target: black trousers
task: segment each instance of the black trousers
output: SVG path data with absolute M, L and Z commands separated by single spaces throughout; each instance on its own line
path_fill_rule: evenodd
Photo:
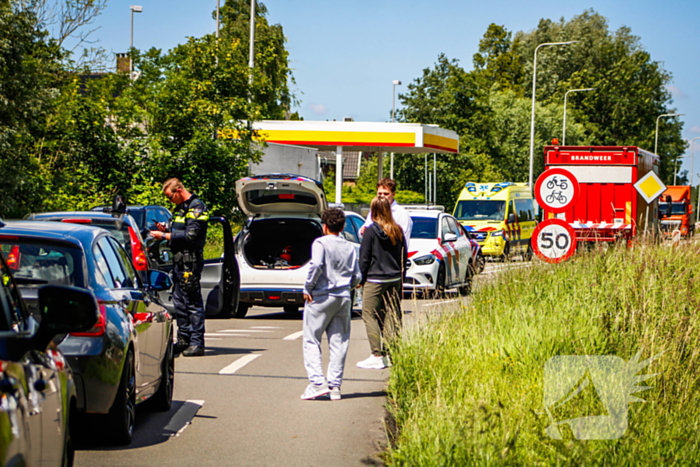
M 199 285 L 193 290 L 186 292 L 181 288 L 179 278 L 184 266 L 175 265 L 174 270 L 175 279 L 172 300 L 175 310 L 175 316 L 178 327 L 178 340 L 183 340 L 193 346 L 204 347 L 205 319 L 205 313 L 201 291 L 201 286 Z M 203 264 L 200 265 L 193 271 L 197 278 L 201 279 Z

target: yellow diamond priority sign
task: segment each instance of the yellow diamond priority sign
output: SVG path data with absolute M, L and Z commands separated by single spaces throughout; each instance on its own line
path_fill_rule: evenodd
M 666 190 L 666 187 L 653 170 L 650 172 L 636 182 L 634 186 L 637 191 L 645 200 L 649 204 L 651 203 Z

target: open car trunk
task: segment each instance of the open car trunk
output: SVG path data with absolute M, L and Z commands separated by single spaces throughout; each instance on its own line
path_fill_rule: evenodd
M 311 244 L 317 238 L 323 235 L 321 227 L 319 223 L 310 219 L 296 219 L 290 218 L 284 219 L 274 218 L 254 220 L 250 225 L 248 232 L 242 239 L 239 247 L 250 266 L 262 269 L 297 269 L 311 260 Z

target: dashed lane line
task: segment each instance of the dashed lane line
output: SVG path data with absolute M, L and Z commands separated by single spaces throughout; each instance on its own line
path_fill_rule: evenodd
M 237 334 L 229 333 L 222 334 L 218 333 L 208 333 L 210 334 L 205 333 L 204 337 L 206 338 L 227 337 L 250 337 L 248 336 L 250 335 L 241 333 Z
M 226 367 L 219 371 L 219 374 L 226 375 L 234 374 L 237 371 L 260 356 L 262 354 L 249 354 L 241 357 Z
M 299 331 L 289 335 L 283 338 L 283 340 L 295 340 L 302 336 L 303 335 L 303 331 Z
M 163 435 L 170 437 L 178 437 L 191 423 L 191 421 L 196 414 L 203 405 L 205 401 L 203 400 L 187 400 L 174 415 L 168 424 L 164 429 Z
M 220 330 L 215 332 L 220 333 L 252 333 L 250 332 L 257 333 L 270 333 L 275 331 L 264 330 L 242 329 L 227 329 L 225 330 Z

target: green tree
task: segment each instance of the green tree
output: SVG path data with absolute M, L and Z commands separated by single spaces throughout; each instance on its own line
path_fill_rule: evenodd
M 524 73 L 524 60 L 514 51 L 519 48 L 518 40 L 514 44 L 511 39 L 512 35 L 505 27 L 491 23 L 479 44 L 479 52 L 473 55 L 474 68 L 482 78 L 486 80 L 485 85 L 490 88 L 496 84 L 500 90 L 512 89 L 519 93 L 522 93 Z
M 52 74 L 56 71 L 61 55 L 55 44 L 47 40 L 47 34 L 36 27 L 37 19 L 33 9 L 14 1 L 0 1 L 0 171 L 2 181 L 0 185 L 0 217 L 20 217 L 30 207 L 42 201 L 44 194 L 44 188 L 38 175 L 40 167 L 31 154 L 31 149 L 36 141 L 34 135 L 40 132 L 53 95 Z
M 265 119 L 284 119 L 286 113 L 296 101 L 290 88 L 294 83 L 292 72 L 288 62 L 288 52 L 285 47 L 286 40 L 281 24 L 271 25 L 267 20 L 267 9 L 262 2 L 256 2 L 255 13 L 254 72 L 252 94 L 253 101 L 260 106 L 260 116 Z M 232 41 L 237 46 L 229 51 L 231 60 L 240 65 L 247 66 L 249 57 L 250 31 L 250 0 L 228 0 L 220 10 L 221 29 L 220 34 L 220 45 Z
M 516 33 L 517 47 L 513 47 L 527 63 L 525 70 L 525 82 L 531 82 L 534 51 L 539 43 L 578 40 L 577 44 L 542 48 L 538 53 L 537 102 L 563 102 L 564 94 L 569 89 L 593 87 L 597 89 L 589 95 L 573 97 L 571 103 L 585 123 L 591 145 L 634 145 L 653 151 L 656 116 L 666 113 L 673 113 L 671 94 L 666 87 L 673 77 L 644 50 L 639 37 L 633 35 L 628 27 L 623 26 L 613 33 L 609 30 L 607 19 L 590 9 L 568 21 L 562 19 L 558 22 L 542 19 L 535 31 Z M 662 178 L 666 181 L 673 179 L 673 161 L 684 153 L 686 144 L 681 137 L 682 123 L 673 119 L 661 122 L 659 128 L 659 148 Z M 527 89 L 526 95 L 532 95 Z

